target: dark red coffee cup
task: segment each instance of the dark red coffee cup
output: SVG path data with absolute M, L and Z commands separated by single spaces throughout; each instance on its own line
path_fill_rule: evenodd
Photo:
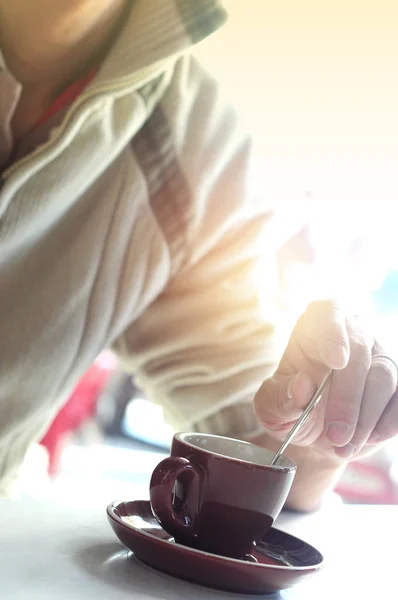
M 286 457 L 280 457 L 277 466 L 269 466 L 274 453 L 264 448 L 242 441 L 213 435 L 190 433 L 179 433 L 174 436 L 170 456 L 161 462 L 153 472 L 150 485 L 150 499 L 153 512 L 162 527 L 175 538 L 176 542 L 209 552 L 239 558 L 249 554 L 254 544 L 264 537 L 281 511 L 290 490 L 296 470 L 295 462 Z

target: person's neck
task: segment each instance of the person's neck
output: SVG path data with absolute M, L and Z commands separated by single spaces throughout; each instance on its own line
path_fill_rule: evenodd
M 25 90 L 37 90 L 39 95 L 51 96 L 101 59 L 121 26 L 121 20 L 130 0 L 56 0 L 37 0 L 27 2 L 26 0 L 2 0 L 0 4 L 0 47 L 8 67 Z

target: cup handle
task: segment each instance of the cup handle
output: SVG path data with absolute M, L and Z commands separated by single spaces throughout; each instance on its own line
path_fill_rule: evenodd
M 193 516 L 189 521 L 174 510 L 172 502 L 172 496 L 175 483 L 178 477 L 183 473 L 189 473 L 192 478 L 200 484 L 201 474 L 200 468 L 193 464 L 187 458 L 171 456 L 165 459 L 159 463 L 153 472 L 150 484 L 150 498 L 152 509 L 156 517 L 164 529 L 173 535 L 181 533 L 185 536 L 192 537 L 195 524 L 195 516 L 198 510 L 199 502 L 200 485 L 191 486 L 191 490 L 195 490 L 189 500 L 189 503 L 195 508 L 192 510 Z

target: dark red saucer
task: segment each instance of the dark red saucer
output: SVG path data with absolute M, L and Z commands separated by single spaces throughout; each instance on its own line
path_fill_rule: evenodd
M 308 578 L 322 567 L 323 557 L 315 548 L 301 540 L 277 529 L 272 528 L 254 550 L 247 560 L 239 560 L 208 553 L 175 543 L 173 538 L 161 528 L 153 514 L 148 501 L 137 501 L 123 502 L 119 501 L 108 505 L 107 512 L 109 522 L 120 541 L 131 550 L 139 560 L 159 570 L 180 578 L 200 584 L 238 593 L 255 594 L 271 593 L 292 587 Z

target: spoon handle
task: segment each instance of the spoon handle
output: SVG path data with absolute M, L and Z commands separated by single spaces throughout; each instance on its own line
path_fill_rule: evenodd
M 276 464 L 279 458 L 287 447 L 303 424 L 304 424 L 310 415 L 313 409 L 316 407 L 320 400 L 332 372 L 331 368 L 326 374 L 319 387 L 316 391 L 314 395 L 306 408 L 302 414 L 288 434 L 273 458 L 270 464 L 272 466 Z

